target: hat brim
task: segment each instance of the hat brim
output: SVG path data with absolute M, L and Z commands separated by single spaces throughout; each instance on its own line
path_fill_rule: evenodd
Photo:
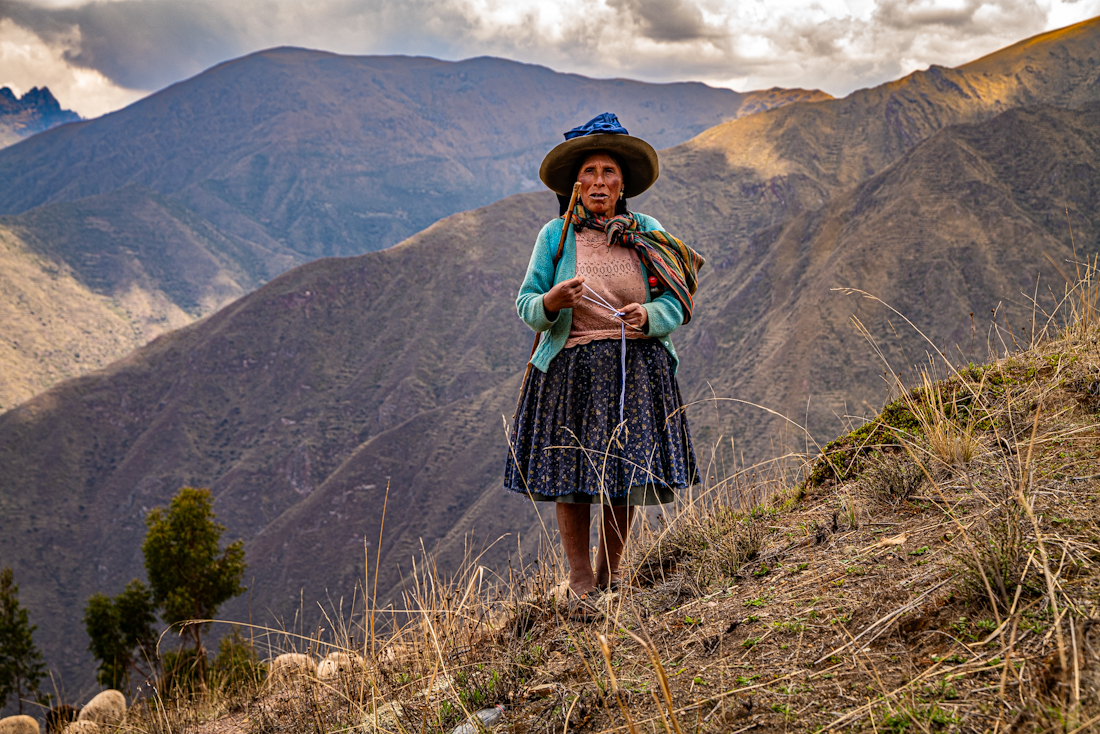
M 584 156 L 597 151 L 610 151 L 620 157 L 626 169 L 624 195 L 629 198 L 639 195 L 649 188 L 659 176 L 659 166 L 657 153 L 646 141 L 624 134 L 601 133 L 573 138 L 558 145 L 547 154 L 540 167 L 540 178 L 546 186 L 559 195 L 569 196 L 575 183 L 574 172 Z

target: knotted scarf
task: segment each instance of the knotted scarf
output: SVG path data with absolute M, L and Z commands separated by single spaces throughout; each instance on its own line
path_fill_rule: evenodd
M 704 258 L 667 231 L 659 230 L 644 231 L 639 228 L 638 221 L 632 213 L 607 217 L 593 214 L 578 201 L 573 212 L 573 226 L 577 232 L 585 227 L 606 232 L 608 244 L 617 244 L 634 249 L 648 272 L 657 278 L 660 284 L 674 295 L 683 307 L 684 315 L 683 323 L 687 324 L 692 317 L 693 295 L 697 288 L 698 272 L 705 263 Z

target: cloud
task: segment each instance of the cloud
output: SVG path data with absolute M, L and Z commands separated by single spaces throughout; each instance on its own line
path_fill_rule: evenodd
M 96 69 L 75 67 L 64 57 L 68 49 L 79 46 L 79 34 L 75 31 L 67 37 L 58 36 L 53 43 L 46 43 L 38 36 L 7 19 L 0 19 L 0 86 L 10 86 L 19 96 L 36 86 L 48 86 L 65 108 L 71 109 L 86 118 L 95 117 L 120 108 L 144 96 L 147 92 L 120 87 Z
M 993 3 L 982 0 L 969 0 L 959 3 L 948 3 L 925 0 L 881 0 L 877 4 L 875 18 L 883 27 L 901 30 L 938 28 L 963 30 L 970 35 L 995 31 L 1003 22 L 1010 25 L 1005 30 L 1043 23 L 1046 19 L 1042 8 L 1028 0 L 1003 0 Z
M 660 42 L 681 42 L 713 38 L 718 34 L 706 25 L 700 8 L 688 0 L 609 0 L 609 6 L 633 19 L 643 37 Z
M 958 65 L 1033 34 L 1100 14 L 1099 0 L 311 0 L 0 0 L 0 46 L 33 38 L 42 57 L 42 78 L 31 83 L 24 68 L 19 85 L 49 84 L 63 103 L 99 109 L 112 94 L 121 100 L 140 91 L 160 88 L 232 57 L 276 45 L 294 45 L 351 54 L 413 54 L 452 59 L 490 54 L 597 77 L 623 76 L 653 81 L 696 80 L 744 89 L 777 86 L 820 87 L 835 95 L 886 81 L 931 64 Z M 0 84 L 13 83 L 7 61 L 0 65 Z M 57 80 L 67 73 L 69 100 Z M 95 78 L 83 91 L 76 79 Z
M 35 34 L 48 45 L 65 47 L 64 59 L 74 67 L 96 70 L 119 86 L 138 89 L 157 89 L 196 73 L 215 63 L 251 50 L 241 28 L 226 24 L 227 17 L 214 6 L 205 2 L 166 2 L 162 0 L 123 0 L 116 2 L 94 2 L 68 7 L 53 7 L 15 0 L 0 0 L 0 18 L 6 18 Z

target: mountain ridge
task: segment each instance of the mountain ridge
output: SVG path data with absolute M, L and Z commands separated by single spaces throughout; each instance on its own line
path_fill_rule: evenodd
M 692 83 L 654 84 L 624 80 L 596 80 L 489 57 L 458 62 L 406 57 L 355 57 L 283 47 L 226 62 L 102 118 L 54 129 L 0 152 L 0 207 L 6 227 L 19 233 L 26 249 L 69 269 L 89 287 L 81 302 L 103 296 L 134 317 L 134 328 L 146 338 L 209 313 L 290 268 L 321 256 L 358 254 L 392 245 L 444 216 L 535 187 L 542 153 L 578 121 L 615 107 L 632 130 L 662 147 L 681 141 L 719 121 L 796 100 L 825 98 L 819 91 L 776 89 L 744 93 Z M 41 382 L 34 374 L 0 378 L 0 410 L 26 399 Z M 55 364 L 48 357 L 25 368 L 41 375 L 74 373 L 80 363 Z M 118 358 L 141 341 L 123 344 L 110 356 Z M 105 241 L 104 220 L 120 242 Z M 112 255 L 88 262 L 100 246 Z M 179 272 L 160 266 L 175 256 Z M 8 331 L 9 343 L 30 337 Z M 125 299 L 117 291 L 127 283 L 133 286 Z M 169 236 L 149 226 L 158 221 Z

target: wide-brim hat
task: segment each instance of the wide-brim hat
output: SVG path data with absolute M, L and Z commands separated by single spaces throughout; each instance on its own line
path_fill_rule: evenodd
M 600 151 L 608 151 L 620 158 L 625 168 L 624 196 L 628 198 L 634 197 L 646 191 L 659 177 L 659 165 L 657 153 L 645 140 L 627 134 L 612 114 L 605 113 L 582 126 L 566 133 L 568 139 L 551 150 L 545 157 L 540 167 L 539 176 L 545 185 L 559 195 L 569 196 L 572 190 L 578 166 L 587 155 Z M 605 132 L 610 129 L 617 129 L 623 132 Z

